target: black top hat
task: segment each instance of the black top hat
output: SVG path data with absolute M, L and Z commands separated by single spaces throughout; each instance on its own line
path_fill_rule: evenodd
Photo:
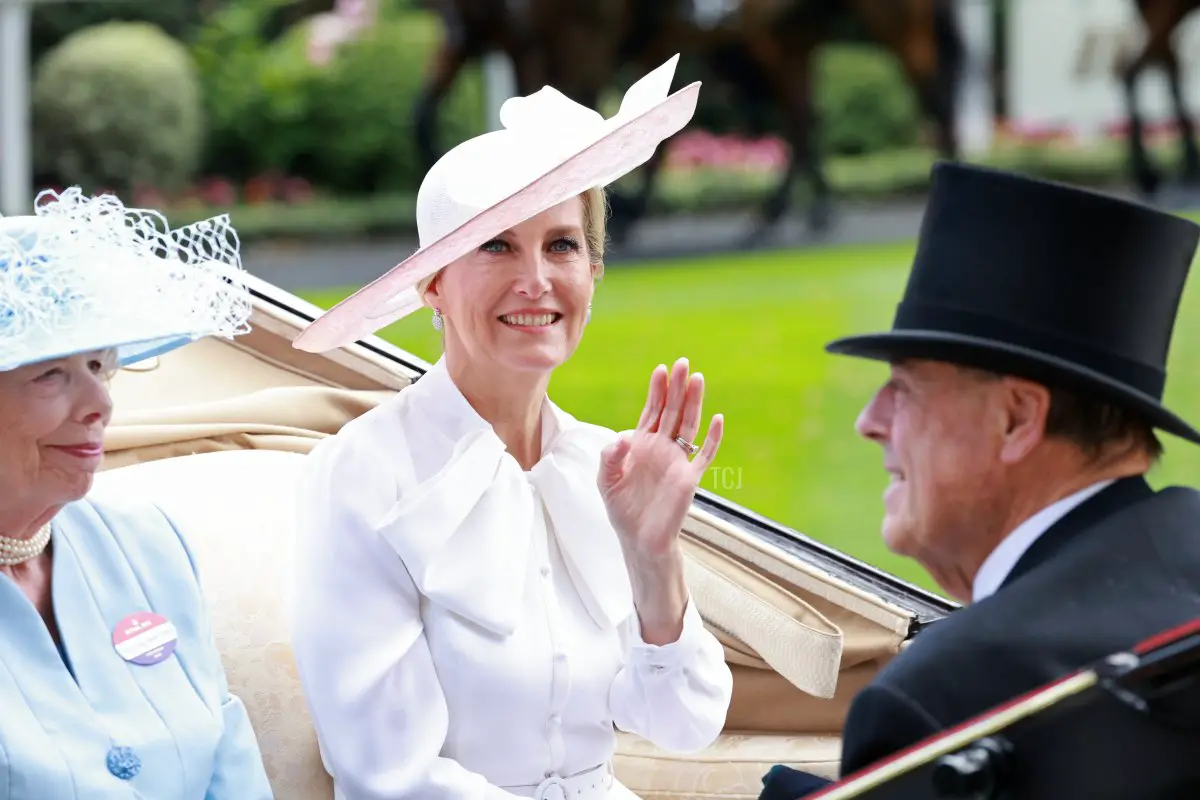
M 907 358 L 929 358 L 1021 376 L 1049 385 L 1073 388 L 1104 395 L 1112 401 L 1142 412 L 1154 426 L 1200 444 L 1200 432 L 1162 405 L 1168 351 L 1177 310 L 1200 235 L 1200 226 L 1174 215 L 1091 191 L 975 166 L 939 162 L 932 170 L 930 193 L 911 274 L 891 331 L 843 338 L 828 344 L 829 352 L 889 361 Z

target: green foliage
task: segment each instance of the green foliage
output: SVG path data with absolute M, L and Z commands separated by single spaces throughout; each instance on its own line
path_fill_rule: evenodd
M 440 21 L 427 11 L 387 14 L 357 39 L 342 45 L 330 64 L 312 64 L 308 57 L 308 25 L 298 25 L 265 47 L 252 31 L 254 21 L 247 17 L 237 22 L 244 27 L 237 30 L 231 21 L 202 34 L 195 50 L 203 73 L 212 127 L 211 146 L 207 160 L 213 171 L 237 178 L 272 169 L 302 177 L 331 190 L 354 193 L 415 189 L 422 177 L 416 161 L 413 110 L 428 64 L 442 36 Z M 483 130 L 483 89 L 477 69 L 463 71 L 439 115 L 439 141 L 444 149 Z
M 118 21 L 93 26 L 70 35 L 43 57 L 36 69 L 32 93 L 35 170 L 42 175 L 52 175 L 64 183 L 126 191 L 143 184 L 167 188 L 180 187 L 193 178 L 200 158 L 205 127 L 200 88 L 193 61 L 186 48 L 152 23 Z
M 200 67 L 211 126 L 205 170 L 239 180 L 270 169 L 296 175 L 336 192 L 415 191 L 421 177 L 416 161 L 413 108 L 443 32 L 440 20 L 428 11 L 414 10 L 407 0 L 384 2 L 380 21 L 357 41 L 344 44 L 330 65 L 312 65 L 307 56 L 308 24 L 296 25 L 274 40 L 269 40 L 270 21 L 296 0 L 255 0 L 227 5 L 197 36 L 194 53 Z M 893 57 L 874 44 L 835 44 L 817 50 L 813 96 L 819 113 L 821 150 L 830 155 L 856 155 L 914 146 L 921 122 L 912 91 Z M 747 97 L 709 79 L 693 125 L 716 131 L 747 131 L 759 134 L 782 130 L 781 116 L 765 80 L 754 79 L 751 64 L 732 65 L 753 92 Z M 462 72 L 439 114 L 439 147 L 442 151 L 483 129 L 483 85 L 477 66 Z M 680 67 L 679 84 L 701 76 L 695 63 L 686 60 Z
M 413 234 L 415 223 L 415 191 L 322 198 L 296 206 L 280 202 L 234 208 L 231 216 L 243 241 L 276 237 L 308 239 L 355 238 L 379 234 Z M 695 169 L 664 171 L 650 199 L 652 214 L 698 214 L 746 210 L 757 207 L 774 188 L 780 176 L 770 172 Z M 907 149 L 854 157 L 832 157 L 825 163 L 835 199 L 885 200 L 906 196 L 919 197 L 926 191 L 933 153 L 922 149 Z M 1000 146 L 991 155 L 973 161 L 1033 176 L 1056 179 L 1085 186 L 1106 187 L 1118 184 L 1126 178 L 1125 153 L 1119 142 L 1102 148 L 1083 150 L 1042 146 Z M 177 210 L 170 214 L 174 226 L 208 217 L 214 210 L 204 206 Z M 797 186 L 794 210 L 801 213 L 807 201 L 807 186 Z M 1175 154 L 1169 142 L 1151 146 L 1154 157 L 1168 157 Z
M 922 119 L 913 90 L 890 53 L 872 45 L 838 45 L 824 48 L 820 51 L 815 68 L 816 101 L 823 152 L 829 155 L 859 155 L 915 145 Z
M 923 120 L 913 90 L 892 54 L 875 44 L 838 42 L 818 48 L 814 54 L 812 87 L 819 147 L 827 155 L 860 155 L 915 145 Z M 705 84 L 692 125 L 717 134 L 730 133 L 754 136 L 785 134 L 787 120 L 771 87 L 771 80 L 745 59 L 725 56 L 724 70 L 738 76 L 737 84 L 715 77 L 693 59 L 681 59 L 674 85 L 679 86 L 701 79 Z
M 209 129 L 204 157 L 204 171 L 236 178 L 245 178 L 262 169 L 261 138 L 266 132 L 265 116 L 266 96 L 264 88 L 257 79 L 268 43 L 269 31 L 274 20 L 294 4 L 291 0 L 248 0 L 228 3 L 215 13 L 197 33 L 191 50 L 199 72 Z
M 200 23 L 213 0 L 71 0 L 67 2 L 33 3 L 31 15 L 31 54 L 34 62 L 67 37 L 81 30 L 107 22 L 120 21 L 153 23 L 174 38 L 187 41 Z

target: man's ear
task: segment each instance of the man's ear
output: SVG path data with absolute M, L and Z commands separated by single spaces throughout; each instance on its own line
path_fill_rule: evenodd
M 1035 382 L 1007 377 L 1003 382 L 1003 396 L 1007 422 L 1000 454 L 1005 463 L 1016 463 L 1026 458 L 1033 449 L 1045 439 L 1045 430 L 1050 408 L 1050 391 L 1045 387 Z

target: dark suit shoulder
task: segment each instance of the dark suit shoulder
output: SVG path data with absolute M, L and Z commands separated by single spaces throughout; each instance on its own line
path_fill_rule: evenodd
M 1138 532 L 1145 533 L 1156 551 L 1160 562 L 1166 565 L 1168 574 L 1173 576 L 1179 585 L 1189 588 L 1194 593 L 1200 589 L 1200 518 L 1200 491 L 1186 487 L 1173 486 L 1163 489 L 1148 503 L 1144 515 L 1150 524 L 1141 525 Z
M 861 769 L 939 731 L 942 726 L 921 704 L 894 684 L 885 680 L 876 680 L 859 692 L 853 699 L 843 726 L 842 739 L 841 774 L 845 776 Z
M 873 682 L 907 699 L 942 727 L 957 724 L 974 712 L 1006 700 L 1014 689 L 1040 677 L 1044 672 L 1028 668 L 1029 653 L 1042 645 L 1035 632 L 1028 630 L 1000 604 L 977 604 L 957 611 L 919 633 L 906 650 L 882 669 Z
M 855 770 L 938 731 L 951 727 L 1161 632 L 1200 615 L 1200 493 L 1186 488 L 1170 488 L 1104 514 L 1076 531 L 1046 559 L 1030 567 L 990 597 L 955 612 L 920 632 L 905 651 L 892 660 L 853 702 L 844 727 L 844 770 Z
M 1083 530 L 1053 558 L 1033 567 L 985 602 L 1019 617 L 1023 628 L 1036 630 L 1041 638 L 1060 640 L 1060 648 L 1083 643 L 1082 654 L 1091 658 L 1128 647 L 1148 636 L 1183 623 L 1200 614 L 1200 491 L 1174 486 L 1108 517 Z
M 1035 635 L 1016 624 L 1003 606 L 981 604 L 963 608 L 925 629 L 854 698 L 843 729 L 842 775 L 853 772 L 1009 700 L 1048 680 L 1046 676 L 1055 669 L 1044 659 L 1033 656 L 1041 647 Z

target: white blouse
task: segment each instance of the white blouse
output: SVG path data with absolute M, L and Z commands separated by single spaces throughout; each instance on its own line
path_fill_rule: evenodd
M 441 360 L 424 377 L 313 449 L 303 480 L 293 617 L 295 655 L 326 766 L 343 800 L 490 800 L 534 796 L 538 783 L 551 774 L 570 776 L 609 762 L 615 749 L 614 725 L 675 753 L 699 750 L 714 742 L 723 727 L 733 688 L 722 648 L 689 600 L 682 636 L 674 643 L 657 647 L 642 642 L 623 554 L 596 485 L 600 451 L 616 433 L 576 420 L 546 400 L 543 412 L 543 458 L 527 473 L 455 387 Z M 608 798 L 631 797 L 618 782 Z

